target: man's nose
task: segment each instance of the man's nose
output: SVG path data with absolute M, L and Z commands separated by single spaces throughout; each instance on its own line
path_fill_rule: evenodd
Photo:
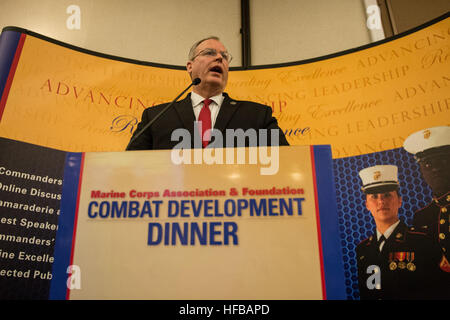
M 377 200 L 378 203 L 384 203 L 386 201 L 386 197 L 382 195 L 380 195 Z

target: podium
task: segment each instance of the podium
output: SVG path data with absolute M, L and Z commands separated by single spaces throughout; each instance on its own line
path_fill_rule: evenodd
M 176 164 L 173 151 L 144 151 L 75 153 L 59 151 L 2 138 L 0 142 L 2 150 L 9 151 L 1 155 L 2 201 L 2 230 L 0 238 L 4 244 L 1 255 L 3 259 L 0 281 L 10 292 L 2 292 L 3 298 L 22 299 L 149 299 L 156 300 L 213 299 L 262 300 L 345 299 L 344 279 L 332 169 L 330 146 L 308 146 L 222 150 L 224 154 L 234 152 L 234 160 L 209 162 L 204 154 L 212 150 L 190 150 L 202 154 L 202 163 Z M 270 166 L 272 174 L 260 174 Z M 256 164 L 250 161 L 256 156 Z

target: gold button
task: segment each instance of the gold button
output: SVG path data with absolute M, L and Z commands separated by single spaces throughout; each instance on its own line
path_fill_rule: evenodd
M 445 219 L 441 219 L 440 222 L 440 224 L 445 224 L 446 220 L 445 222 Z
M 442 213 L 446 213 L 447 212 L 447 208 L 446 207 L 442 207 L 441 210 Z
M 439 236 L 440 239 L 443 240 L 444 240 L 446 236 L 445 235 L 444 233 L 440 233 Z

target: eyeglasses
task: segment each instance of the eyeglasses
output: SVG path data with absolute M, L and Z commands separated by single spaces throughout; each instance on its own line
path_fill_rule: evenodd
M 211 56 L 213 57 L 217 55 L 218 54 L 217 50 L 210 48 L 206 48 L 208 49 L 205 49 L 196 54 L 192 59 L 193 61 L 196 57 L 201 56 Z M 222 51 L 219 52 L 219 53 L 222 57 L 224 59 L 229 63 L 232 61 L 232 56 L 230 53 Z

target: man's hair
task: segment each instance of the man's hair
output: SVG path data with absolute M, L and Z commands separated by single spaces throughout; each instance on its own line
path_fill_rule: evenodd
M 195 43 L 194 44 L 191 48 L 189 52 L 188 59 L 190 61 L 192 61 L 195 56 L 195 52 L 198 46 L 203 42 L 207 40 L 213 39 L 214 40 L 220 41 L 219 37 L 215 36 L 210 36 L 206 38 L 200 40 Z

